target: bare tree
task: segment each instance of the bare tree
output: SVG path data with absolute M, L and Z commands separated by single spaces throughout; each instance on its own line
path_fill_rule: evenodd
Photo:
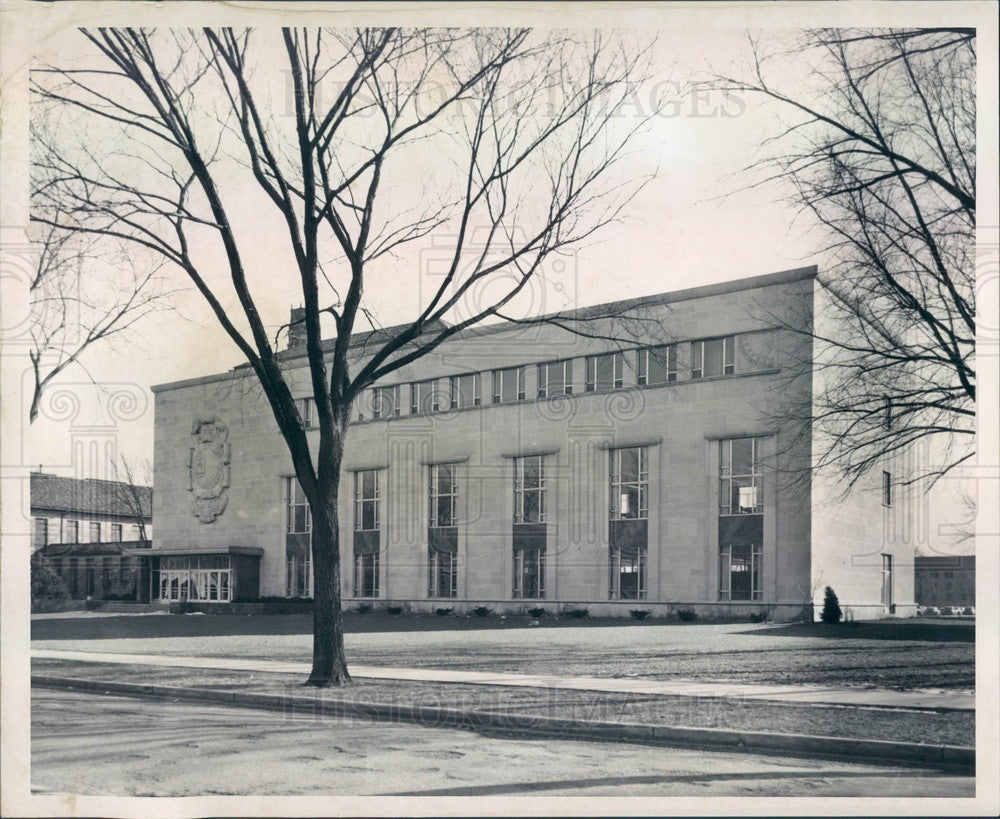
M 816 322 L 778 322 L 789 329 L 812 336 L 814 349 L 803 363 L 817 380 L 817 393 L 810 406 L 782 407 L 815 440 L 816 466 L 833 468 L 851 486 L 890 457 L 923 447 L 934 454 L 903 481 L 935 480 L 973 456 L 975 404 L 975 275 L 973 250 L 975 222 L 975 30 L 939 28 L 914 30 L 823 29 L 809 32 L 789 51 L 772 50 L 766 54 L 753 42 L 754 65 L 749 79 L 719 78 L 725 88 L 762 95 L 794 118 L 765 146 L 766 155 L 752 170 L 768 169 L 765 184 L 779 182 L 789 190 L 788 198 L 814 218 L 824 237 Z M 793 68 L 801 80 L 792 92 L 774 85 L 768 75 Z
M 313 662 L 309 685 L 342 684 L 349 679 L 344 655 L 340 589 L 338 494 L 350 407 L 365 388 L 487 319 L 541 320 L 515 314 L 519 297 L 546 262 L 618 218 L 644 179 L 624 166 L 635 136 L 649 118 L 623 119 L 616 112 L 643 78 L 652 45 L 634 46 L 624 37 L 540 35 L 528 30 L 283 30 L 278 38 L 235 30 L 163 31 L 101 29 L 82 32 L 95 51 L 91 64 L 38 69 L 32 83 L 40 106 L 70 116 L 76 130 L 58 132 L 59 150 L 39 151 L 34 188 L 40 203 L 51 203 L 74 221 L 39 215 L 35 219 L 64 231 L 121 239 L 146 248 L 185 271 L 243 355 L 262 387 L 311 510 L 314 581 Z M 301 287 L 305 345 L 320 442 L 313 457 L 285 371 L 258 307 L 253 282 L 261 280 L 237 198 L 246 196 L 246 182 L 260 195 L 251 233 L 278 229 Z M 414 256 L 415 243 L 433 232 L 451 237 L 447 269 L 423 299 L 412 322 L 368 334 L 364 356 L 358 359 L 351 343 L 373 324 L 369 284 Z M 69 147 L 85 122 L 114 133 L 114 152 L 97 153 L 92 132 Z M 336 332 L 332 350 L 324 355 L 320 323 L 329 314 Z M 291 92 L 288 115 L 282 116 L 272 93 L 287 82 Z M 488 284 L 494 294 L 485 305 L 472 297 Z M 420 173 L 430 155 L 437 157 L 433 169 Z M 571 315 L 546 319 L 570 323 Z
M 143 462 L 141 467 L 137 466 L 122 453 L 117 462 L 112 463 L 112 470 L 116 484 L 115 490 L 121 507 L 125 509 L 137 527 L 139 541 L 142 548 L 148 548 L 152 545 L 148 532 L 147 520 L 151 519 L 152 507 L 152 468 L 148 459 Z
M 54 227 L 56 219 L 51 217 L 50 224 L 41 227 L 34 242 L 36 263 L 30 289 L 32 312 L 30 359 L 33 375 L 33 386 L 29 417 L 31 424 L 36 420 L 44 391 L 63 371 L 75 364 L 93 347 L 111 342 L 128 331 L 149 313 L 168 306 L 172 294 L 159 277 L 162 264 L 142 265 L 120 246 L 99 248 L 95 240 Z

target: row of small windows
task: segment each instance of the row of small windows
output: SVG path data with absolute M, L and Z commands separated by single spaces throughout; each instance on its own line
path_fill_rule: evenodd
M 370 389 L 358 414 L 359 420 L 397 417 L 403 414 L 404 398 L 409 398 L 409 415 L 422 414 L 481 406 L 484 402 L 482 373 L 468 373 L 440 379 L 429 379 L 404 385 L 378 386 Z M 682 374 L 688 374 L 692 380 L 735 374 L 735 336 L 722 338 L 674 344 L 636 350 L 635 384 L 639 386 L 656 386 L 677 381 Z M 625 357 L 622 351 L 584 357 L 584 388 L 586 392 L 597 392 L 623 388 L 625 384 Z M 571 394 L 574 390 L 573 373 L 575 358 L 537 364 L 537 399 Z M 526 365 L 491 370 L 489 399 L 492 404 L 515 403 L 526 399 Z M 297 402 L 304 425 L 311 428 L 315 423 L 314 398 L 302 398 Z
M 547 504 L 546 455 L 532 455 L 513 458 L 513 598 L 545 598 L 545 576 Z M 459 524 L 459 463 L 432 464 L 428 471 L 428 597 L 455 597 L 457 593 L 457 528 Z M 354 471 L 353 520 L 354 541 L 353 590 L 356 597 L 378 597 L 380 571 L 378 542 L 380 523 L 380 469 Z M 760 514 L 761 510 L 759 443 L 754 437 L 719 441 L 720 485 L 720 515 Z M 645 523 L 648 516 L 649 474 L 649 448 L 640 446 L 611 449 L 609 461 L 609 520 Z M 286 478 L 286 509 L 287 593 L 291 596 L 311 595 L 311 572 L 308 543 L 311 521 L 308 504 L 295 478 Z M 761 544 L 725 544 L 720 551 L 720 600 L 760 600 Z M 643 525 L 641 538 L 609 545 L 609 598 L 614 599 L 642 599 L 646 593 L 646 530 Z
M 113 542 L 123 542 L 125 531 L 123 524 L 94 521 L 83 521 L 67 518 L 61 519 L 57 518 L 33 517 L 32 546 L 36 548 L 52 544 L 65 544 Z M 133 524 L 128 527 L 129 539 L 138 540 L 140 536 L 138 525 Z M 80 539 L 86 532 L 87 540 Z

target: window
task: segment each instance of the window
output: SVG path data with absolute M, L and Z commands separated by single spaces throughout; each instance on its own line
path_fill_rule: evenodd
M 466 408 L 481 405 L 481 375 L 477 373 L 462 375 L 450 377 L 450 404 L 452 409 Z
M 296 399 L 295 403 L 305 430 L 313 427 L 317 424 L 315 399 L 311 397 Z
M 174 556 L 161 558 L 159 577 L 159 598 L 164 601 L 194 600 L 212 602 L 227 602 L 231 600 L 233 570 L 230 561 L 230 555 L 207 555 L 188 557 Z
M 882 578 L 881 601 L 884 606 L 893 606 L 893 559 L 891 554 L 882 554 Z
M 893 406 L 891 397 L 885 395 L 884 399 L 883 420 L 883 426 L 886 431 L 891 431 L 893 424 Z
M 379 511 L 378 507 L 379 495 L 379 475 L 378 470 L 363 470 L 354 473 L 355 483 L 355 509 L 354 530 L 359 531 L 370 531 L 379 529 Z
M 677 381 L 678 367 L 677 344 L 660 347 L 638 350 L 637 379 L 637 385 L 657 385 Z
M 286 551 L 286 595 L 290 597 L 312 597 L 311 546 L 311 514 L 306 497 L 296 478 L 288 476 L 285 480 L 286 521 L 285 531 Z
M 377 419 L 400 416 L 399 385 L 388 387 L 376 387 L 372 389 L 372 418 Z
M 513 598 L 544 598 L 545 594 L 544 576 L 545 572 L 545 549 L 530 548 L 515 550 L 513 566 Z
M 410 384 L 410 414 L 421 414 L 439 411 L 440 405 L 436 378 Z
M 118 523 L 111 523 L 111 541 L 117 543 L 122 542 L 122 524 Z
M 48 545 L 48 519 L 43 517 L 36 517 L 33 519 L 34 531 L 33 545 L 35 549 Z
M 96 543 L 101 542 L 101 526 L 100 522 L 92 522 L 89 524 L 90 536 L 90 542 Z
M 647 519 L 648 473 L 648 454 L 645 447 L 630 447 L 610 450 L 610 516 L 612 520 L 629 519 Z
M 884 471 L 882 473 L 882 502 L 883 506 L 890 507 L 892 506 L 892 480 L 891 473 Z
M 646 549 L 629 549 L 614 547 L 611 550 L 609 587 L 610 599 L 644 599 L 646 592 Z
M 543 398 L 572 393 L 572 359 L 546 363 L 537 365 L 538 379 L 538 397 Z
M 619 353 L 610 353 L 597 356 L 590 356 L 586 358 L 586 391 L 591 392 L 623 387 L 623 355 Z
M 379 553 L 356 553 L 354 557 L 354 597 L 379 597 Z
M 79 521 L 66 519 L 65 524 L 65 534 L 64 543 L 74 544 L 79 542 Z
M 525 399 L 525 379 L 524 366 L 492 371 L 492 403 L 511 403 Z
M 762 550 L 760 545 L 740 544 L 731 544 L 720 546 L 720 584 L 719 599 L 723 601 L 732 600 L 761 600 L 761 572 Z
M 740 438 L 720 441 L 720 515 L 757 514 L 762 512 L 761 474 L 758 438 Z
M 735 370 L 734 363 L 734 336 L 691 343 L 691 375 L 693 379 L 733 374 Z
M 514 458 L 514 523 L 543 523 L 546 519 L 545 498 L 546 488 L 543 456 L 526 456 Z
M 429 519 L 431 528 L 452 527 L 457 526 L 458 497 L 457 464 L 435 464 L 430 467 L 430 508 Z
M 453 552 L 431 549 L 429 556 L 429 580 L 428 593 L 429 597 L 442 598 L 453 598 L 457 596 L 457 554 Z

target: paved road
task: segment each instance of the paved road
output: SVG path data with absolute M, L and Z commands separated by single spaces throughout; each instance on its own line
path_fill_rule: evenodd
M 603 743 L 496 738 L 459 730 L 286 716 L 268 712 L 42 690 L 34 691 L 32 710 L 32 783 L 37 792 L 128 795 L 279 794 L 390 794 L 484 796 L 505 794 L 583 796 L 853 796 L 974 797 L 974 779 L 924 770 Z

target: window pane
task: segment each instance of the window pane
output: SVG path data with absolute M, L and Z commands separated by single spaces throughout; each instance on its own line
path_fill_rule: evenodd
M 708 377 L 719 376 L 723 374 L 723 347 L 724 343 L 722 339 L 718 339 L 704 342 L 704 360 L 703 373 L 704 377 Z
M 667 359 L 664 348 L 657 348 L 649 351 L 648 380 L 648 384 L 661 384 L 666 382 L 667 376 Z
M 732 473 L 735 475 L 744 475 L 753 474 L 754 470 L 754 438 L 732 439 Z

